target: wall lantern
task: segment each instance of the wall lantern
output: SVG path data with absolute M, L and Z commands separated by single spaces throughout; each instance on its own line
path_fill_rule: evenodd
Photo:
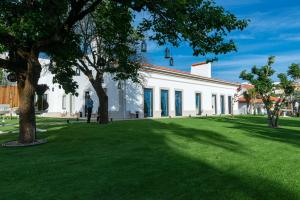
M 147 44 L 145 40 L 143 40 L 141 44 L 141 52 L 147 52 Z
M 170 66 L 174 66 L 174 61 L 173 57 L 170 57 L 169 64 Z
M 120 80 L 118 83 L 118 88 L 119 90 L 122 89 L 122 84 Z
M 167 48 L 165 50 L 165 57 L 166 59 L 170 58 L 170 50 L 171 49 Z

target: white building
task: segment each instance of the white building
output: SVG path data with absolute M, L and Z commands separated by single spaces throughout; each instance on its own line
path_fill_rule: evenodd
M 230 114 L 233 110 L 233 114 L 238 114 L 238 107 L 237 103 L 233 105 L 232 98 L 237 91 L 239 84 L 211 78 L 211 63 L 196 63 L 191 66 L 191 72 L 186 72 L 158 66 L 146 64 L 141 71 L 141 75 L 143 80 L 141 84 L 132 83 L 130 80 L 119 82 L 113 81 L 111 76 L 107 74 L 104 78 L 103 87 L 106 89 L 109 101 L 109 116 L 113 119 L 119 119 L 152 117 L 156 118 L 163 117 L 208 115 Z M 92 86 L 83 73 L 79 73 L 74 79 L 78 82 L 79 87 L 77 91 L 79 95 L 77 97 L 70 94 L 65 94 L 64 90 L 57 84 L 52 83 L 52 75 L 45 70 L 42 73 L 39 84 L 48 84 L 49 90 L 45 92 L 49 106 L 44 116 L 85 116 L 85 98 L 88 93 L 94 101 L 93 113 L 96 113 L 99 105 L 97 96 Z M 45 63 L 45 61 L 40 62 Z

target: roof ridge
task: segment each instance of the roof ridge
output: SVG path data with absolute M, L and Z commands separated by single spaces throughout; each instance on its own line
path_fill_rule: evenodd
M 201 62 L 194 63 L 190 66 L 195 66 L 207 64 L 207 62 L 205 61 L 203 61 Z
M 196 78 L 194 77 L 200 78 L 206 80 L 220 82 L 229 84 L 240 85 L 240 83 L 228 81 L 214 78 L 207 77 L 198 75 L 192 74 L 189 72 L 174 69 L 162 66 L 153 65 L 153 64 L 152 64 L 147 63 L 143 64 L 143 66 L 152 68 L 153 69 L 161 70 L 170 72 L 177 73 L 184 75 L 186 75 Z

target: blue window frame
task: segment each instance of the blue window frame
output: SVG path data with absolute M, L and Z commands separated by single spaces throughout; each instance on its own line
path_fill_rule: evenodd
M 169 104 L 168 106 L 169 97 L 168 90 L 161 90 L 161 116 L 169 116 Z
M 216 95 L 212 95 L 212 106 L 213 114 L 216 115 L 217 113 L 217 96 Z
M 225 99 L 224 95 L 221 95 L 220 98 L 220 102 L 221 106 L 220 104 L 221 108 L 221 114 L 225 114 Z
M 175 91 L 175 115 L 178 116 L 182 116 L 182 92 L 180 91 Z
M 196 115 L 201 115 L 202 110 L 202 106 L 201 103 L 202 105 L 201 98 L 201 93 L 196 93 L 195 97 L 196 105 Z
M 228 96 L 228 113 L 231 114 L 232 114 L 232 97 L 230 96 Z
M 153 89 L 147 88 L 145 88 L 144 91 L 144 116 L 147 117 L 153 117 Z

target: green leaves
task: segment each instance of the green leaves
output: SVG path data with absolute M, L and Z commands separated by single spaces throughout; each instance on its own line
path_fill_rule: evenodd
M 278 74 L 278 77 L 280 81 L 279 85 L 280 85 L 279 89 L 285 90 L 284 91 L 285 96 L 289 96 L 293 94 L 294 90 L 294 88 L 293 81 L 288 79 L 288 77 L 285 73 L 282 73 Z
M 175 46 L 179 46 L 181 42 L 185 42 L 189 43 L 194 52 L 194 56 L 209 54 L 207 53 L 222 54 L 236 50 L 236 46 L 232 40 L 226 40 L 226 38 L 231 31 L 238 30 L 243 30 L 248 24 L 249 20 L 240 20 L 234 15 L 226 11 L 222 7 L 218 6 L 212 1 L 200 0 L 197 1 L 191 0 L 185 1 L 176 1 L 176 3 L 167 1 L 160 1 L 161 3 L 154 2 L 147 4 L 146 2 L 146 9 L 149 13 L 150 17 L 144 19 L 139 28 L 143 31 L 151 30 L 153 33 L 149 38 L 156 41 L 161 45 L 168 43 L 170 43 Z
M 139 0 L 127 0 L 123 1 L 115 0 L 110 1 L 106 0 L 101 1 L 97 0 L 37 0 L 33 1 L 23 0 L 0 0 L 0 52 L 10 51 L 12 55 L 18 55 L 15 51 L 20 50 L 26 54 L 34 52 L 36 57 L 42 52 L 49 56 L 60 70 L 53 70 L 53 73 L 62 73 L 55 75 L 55 81 L 70 82 L 71 86 L 68 88 L 74 89 L 75 84 L 72 80 L 72 68 L 70 64 L 85 54 L 93 52 L 92 48 L 86 47 L 83 35 L 78 33 L 74 24 L 96 9 L 91 16 L 93 19 L 94 29 L 90 34 L 98 37 L 89 39 L 88 44 L 95 40 L 102 39 L 96 48 L 101 49 L 101 60 L 105 60 L 108 64 L 103 68 L 102 62 L 98 62 L 104 72 L 115 73 L 117 79 L 134 78 L 138 74 L 140 56 L 136 54 L 138 42 L 145 37 L 145 31 L 149 33 L 148 38 L 156 41 L 161 45 L 168 43 L 178 46 L 183 42 L 188 42 L 195 56 L 213 53 L 217 55 L 236 50 L 235 43 L 227 37 L 229 33 L 235 30 L 243 30 L 248 24 L 248 20 L 239 20 L 236 16 L 217 5 L 211 0 L 187 0 L 183 1 Z M 134 29 L 133 20 L 133 11 L 145 11 L 150 15 L 140 23 L 139 30 Z M 114 68 L 111 63 L 118 63 L 118 69 Z M 22 71 L 26 72 L 26 67 L 22 67 Z M 23 59 L 15 57 L 9 59 Z M 27 66 L 25 62 L 22 66 Z
M 300 68 L 299 64 L 292 63 L 289 67 L 288 72 L 287 72 L 289 76 L 293 78 L 295 82 L 296 81 L 300 79 Z
M 246 70 L 242 71 L 240 75 L 240 79 L 246 80 L 253 84 L 257 93 L 262 99 L 265 106 L 267 110 L 269 121 L 272 122 L 272 127 L 277 127 L 277 123 L 275 126 L 273 123 L 273 118 L 276 117 L 277 121 L 280 114 L 280 110 L 284 107 L 286 99 L 291 96 L 294 92 L 295 87 L 292 80 L 287 76 L 289 75 L 293 80 L 297 76 L 298 68 L 299 66 L 294 64 L 288 69 L 288 75 L 284 73 L 281 73 L 277 76 L 280 81 L 280 84 L 274 84 L 272 77 L 275 73 L 275 70 L 271 68 L 275 61 L 275 57 L 271 55 L 268 59 L 267 64 L 259 68 L 255 66 L 252 69 L 250 73 L 247 73 Z M 246 99 L 251 94 L 244 94 Z M 280 97 L 275 102 L 274 96 Z

